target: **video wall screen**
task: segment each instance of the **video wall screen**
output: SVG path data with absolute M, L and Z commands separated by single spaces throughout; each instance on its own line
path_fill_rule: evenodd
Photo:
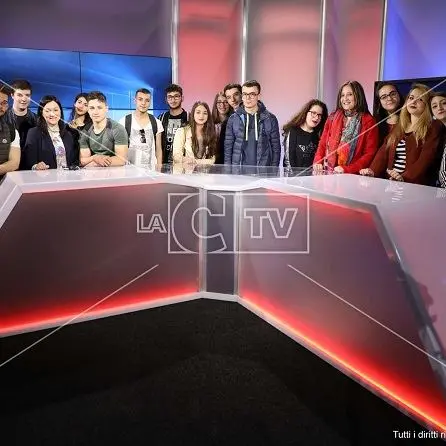
M 0 71 L 0 80 L 9 84 L 15 79 L 26 79 L 32 84 L 33 90 L 32 94 L 33 108 L 37 107 L 39 101 L 42 96 L 50 94 L 57 96 L 61 102 L 65 113 L 71 109 L 76 95 L 81 92 L 88 92 L 94 90 L 102 91 L 106 95 L 111 112 L 110 116 L 114 119 L 118 119 L 134 109 L 133 98 L 136 90 L 140 88 L 146 88 L 152 92 L 152 112 L 156 115 L 167 109 L 164 99 L 164 88 L 171 83 L 172 62 L 170 58 L 94 53 L 10 48 L 0 48 L 0 60 L 2 61 Z
M 34 101 L 38 102 L 43 95 L 52 94 L 58 97 L 63 107 L 71 107 L 73 103 L 73 99 L 81 90 L 81 73 L 79 53 L 62 51 L 37 50 L 33 50 L 9 48 L 0 48 L 0 55 L 1 64 L 0 73 L 1 80 L 9 84 L 15 79 L 25 79 L 29 81 L 33 88 L 33 93 L 32 97 Z

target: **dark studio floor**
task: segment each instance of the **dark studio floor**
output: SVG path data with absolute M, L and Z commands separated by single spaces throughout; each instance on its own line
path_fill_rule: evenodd
M 338 445 L 445 444 L 432 440 L 394 440 L 393 430 L 423 430 L 420 426 L 236 303 L 204 300 L 190 302 L 77 324 L 66 327 L 0 369 L 0 445 L 73 445 L 307 445 Z M 47 332 L 40 332 L 0 339 L 0 362 L 13 355 Z

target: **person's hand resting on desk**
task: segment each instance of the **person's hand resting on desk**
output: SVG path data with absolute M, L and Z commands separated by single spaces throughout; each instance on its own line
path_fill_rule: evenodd
M 313 165 L 313 175 L 322 175 L 324 173 L 324 169 L 322 164 L 318 163 L 314 164 Z
M 344 173 L 344 171 L 343 167 L 339 166 L 337 166 L 332 170 L 336 173 L 340 174 Z
M 49 165 L 48 165 L 44 162 L 40 162 L 32 166 L 32 170 L 45 170 L 49 169 Z
M 111 157 L 109 156 L 96 154 L 92 157 L 93 159 L 93 163 L 89 163 L 88 166 L 92 166 L 107 167 L 111 166 L 112 162 Z
M 369 168 L 364 168 L 366 169 L 361 169 L 359 172 L 360 175 L 365 176 L 369 176 L 374 177 L 374 172 Z
M 393 169 L 387 169 L 387 173 L 389 176 L 389 180 L 391 180 L 403 182 L 404 180 L 404 179 L 401 174 L 396 171 Z
M 195 164 L 196 162 L 195 158 L 186 156 L 183 156 L 182 161 L 183 164 Z

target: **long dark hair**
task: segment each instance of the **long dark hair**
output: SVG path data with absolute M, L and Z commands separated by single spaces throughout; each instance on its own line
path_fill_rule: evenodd
M 296 115 L 292 117 L 290 121 L 283 126 L 283 133 L 285 134 L 289 132 L 293 128 L 298 127 L 304 124 L 306 120 L 307 115 L 313 106 L 318 106 L 322 108 L 322 117 L 320 122 L 316 128 L 315 126 L 314 132 L 320 136 L 323 129 L 328 116 L 328 112 L 327 107 L 325 103 L 317 99 L 312 99 L 306 103 Z
M 189 116 L 189 126 L 191 127 L 192 135 L 192 147 L 195 157 L 198 157 L 199 144 L 198 141 L 196 127 L 196 123 L 194 117 L 195 111 L 197 107 L 201 105 L 207 110 L 208 118 L 203 127 L 203 147 L 207 147 L 207 151 L 205 153 L 206 158 L 211 158 L 216 155 L 217 138 L 216 134 L 215 127 L 210 109 L 206 102 L 196 101 L 193 106 Z
M 79 100 L 77 99 L 84 98 L 86 101 L 88 97 L 88 93 L 80 93 L 75 97 L 69 119 L 69 123 L 71 123 L 76 117 L 76 109 L 74 104 Z M 92 120 L 88 112 L 87 110 L 87 112 L 84 116 L 84 125 L 86 125 L 92 123 Z
M 348 81 L 340 86 L 337 97 L 337 110 L 343 110 L 341 103 L 341 99 L 342 91 L 345 86 L 350 86 L 353 92 L 356 102 L 356 106 L 355 110 L 359 113 L 370 113 L 365 95 L 364 90 L 361 84 L 357 81 Z
M 220 117 L 220 115 L 217 107 L 217 103 L 220 96 L 226 99 L 226 98 L 223 92 L 220 92 L 215 95 L 212 111 L 212 117 L 215 125 L 216 124 L 223 122 Z M 231 113 L 231 108 L 228 103 L 229 109 L 226 115 L 225 119 L 227 119 Z
M 386 86 L 390 86 L 398 93 L 399 97 L 399 101 L 397 107 L 397 113 L 399 118 L 400 110 L 404 103 L 403 98 L 400 92 L 395 84 L 383 81 L 378 83 L 375 90 L 374 97 L 374 104 L 373 115 L 378 125 L 379 135 L 379 147 L 381 146 L 384 140 L 388 133 L 388 126 L 386 121 L 389 115 L 389 114 L 382 106 L 379 94 L 379 90 Z
M 58 124 L 60 131 L 61 136 L 66 129 L 66 125 L 64 119 L 63 109 L 59 100 L 56 96 L 46 95 L 41 98 L 38 108 L 37 113 L 37 127 L 44 133 L 48 133 L 48 128 L 47 123 L 43 115 L 43 109 L 47 104 L 51 102 L 55 102 L 58 106 L 60 110 L 61 114 Z
M 411 126 L 411 117 L 409 112 L 407 109 L 407 105 L 410 96 L 415 89 L 421 91 L 422 100 L 426 104 L 425 109 L 412 128 L 413 134 L 417 143 L 424 142 L 428 131 L 433 119 L 432 116 L 430 106 L 429 107 L 430 99 L 429 94 L 430 88 L 423 84 L 414 83 L 411 88 L 406 98 L 400 114 L 400 118 L 389 135 L 386 146 L 388 149 L 392 146 L 396 146 L 399 141 L 404 137 L 404 135 Z

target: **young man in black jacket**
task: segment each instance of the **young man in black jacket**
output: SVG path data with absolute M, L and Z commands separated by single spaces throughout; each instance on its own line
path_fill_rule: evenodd
M 224 152 L 224 160 L 225 164 L 252 166 L 279 166 L 281 153 L 280 134 L 278 122 L 276 116 L 269 112 L 260 100 L 261 94 L 261 89 L 260 85 L 257 81 L 253 80 L 244 83 L 242 87 L 242 99 L 243 103 L 237 109 L 228 119 L 225 135 Z
M 21 153 L 20 148 L 20 140 L 18 132 L 12 124 L 7 122 L 5 118 L 8 108 L 8 97 L 11 93 L 11 90 L 5 85 L 0 85 L 0 183 L 6 173 L 17 170 L 19 166 Z
M 161 114 L 158 118 L 161 121 L 164 131 L 162 135 L 162 142 L 163 164 L 172 164 L 173 160 L 173 141 L 177 129 L 185 125 L 188 121 L 188 113 L 182 108 L 183 96 L 183 90 L 179 85 L 171 84 L 165 89 L 166 97 L 166 101 L 169 106 L 169 111 Z
M 28 132 L 30 129 L 36 126 L 37 120 L 36 116 L 29 108 L 31 100 L 32 88 L 31 84 L 26 80 L 14 80 L 11 85 L 12 92 L 10 93 L 13 100 L 13 106 L 6 112 L 5 119 L 9 125 L 13 125 L 18 132 L 20 140 L 20 147 L 22 151 L 25 145 Z M 22 153 L 20 165 L 20 169 L 23 169 L 23 153 Z

